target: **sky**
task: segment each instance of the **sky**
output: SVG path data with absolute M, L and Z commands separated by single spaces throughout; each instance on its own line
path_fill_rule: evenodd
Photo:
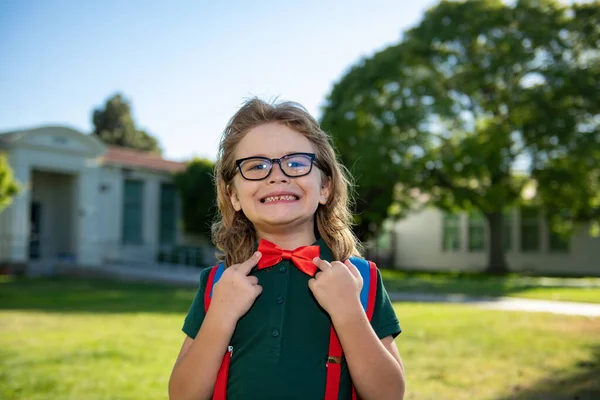
M 1 0 L 0 5 L 0 132 L 44 125 L 65 125 L 89 134 L 93 128 L 91 117 L 93 110 L 102 106 L 109 97 L 119 91 L 131 102 L 136 125 L 157 137 L 167 159 L 182 161 L 197 157 L 216 158 L 218 140 L 228 121 L 245 99 L 255 95 L 265 99 L 293 100 L 303 104 L 314 117 L 320 118 L 320 109 L 332 87 L 353 64 L 400 40 L 402 32 L 418 23 L 426 10 L 436 3 L 430 0 L 298 1 L 208 1 L 106 0 L 102 1 L 46 0 Z

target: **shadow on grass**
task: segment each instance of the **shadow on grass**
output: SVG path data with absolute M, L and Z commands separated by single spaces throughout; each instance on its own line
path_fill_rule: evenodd
M 509 395 L 496 399 L 500 400 L 595 400 L 600 399 L 600 344 L 593 346 L 590 350 L 590 358 L 577 364 L 575 370 L 570 370 L 554 372 L 550 374 L 545 378 L 526 387 L 515 387 Z
M 192 302 L 197 289 L 176 287 L 157 284 L 134 283 L 94 279 L 56 278 L 22 278 L 10 277 L 0 281 L 0 310 L 25 310 L 66 313 L 73 312 L 146 313 L 186 313 Z

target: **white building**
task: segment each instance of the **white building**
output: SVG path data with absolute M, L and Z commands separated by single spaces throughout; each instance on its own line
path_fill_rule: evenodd
M 487 264 L 489 245 L 489 230 L 485 221 L 481 216 L 464 214 L 450 215 L 434 208 L 428 208 L 422 211 L 411 215 L 395 224 L 392 229 L 393 264 L 398 268 L 433 270 L 483 270 Z M 542 213 L 535 209 L 516 209 L 505 215 L 505 227 L 504 238 L 507 263 L 511 271 L 521 271 L 545 273 L 587 275 L 600 275 L 600 237 L 594 237 L 590 235 L 588 226 L 581 226 L 572 237 L 566 240 L 551 232 Z
M 0 152 L 6 153 L 11 167 L 22 189 L 11 205 L 0 212 L 0 264 L 26 264 L 34 262 L 55 261 L 72 262 L 83 266 L 123 260 L 130 262 L 154 262 L 161 246 L 171 246 L 182 241 L 182 235 L 178 228 L 180 210 L 172 177 L 174 172 L 182 171 L 185 167 L 183 163 L 164 160 L 157 155 L 116 147 L 106 146 L 96 138 L 66 127 L 44 127 L 19 131 L 0 133 Z

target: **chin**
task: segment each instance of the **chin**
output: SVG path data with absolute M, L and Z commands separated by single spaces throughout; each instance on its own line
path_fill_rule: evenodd
M 296 215 L 284 214 L 286 215 L 271 215 L 261 218 L 261 223 L 267 225 L 272 226 L 276 226 L 297 225 L 305 223 L 312 223 L 312 216 Z

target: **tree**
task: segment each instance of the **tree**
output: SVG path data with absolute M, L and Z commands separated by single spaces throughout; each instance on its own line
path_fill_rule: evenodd
M 12 171 L 4 154 L 0 154 L 0 213 L 2 209 L 10 205 L 14 196 L 18 193 L 19 187 L 17 183 L 14 179 Z
M 131 113 L 131 107 L 129 102 L 120 94 L 116 94 L 107 100 L 104 108 L 94 110 L 93 114 L 94 134 L 98 136 L 104 143 L 114 145 L 150 152 L 161 153 L 157 139 L 152 136 L 143 130 L 138 130 L 135 126 Z
M 175 176 L 175 182 L 182 200 L 182 211 L 184 223 L 184 230 L 189 233 L 199 234 L 208 240 L 211 238 L 211 226 L 215 218 L 216 212 L 216 190 L 213 183 L 212 175 L 214 167 L 213 163 L 209 160 L 197 158 L 188 163 L 185 171 L 180 173 Z
M 324 107 L 321 126 L 331 133 L 345 163 L 357 176 L 359 200 L 357 210 L 367 222 L 359 220 L 361 226 L 379 224 L 389 215 L 402 215 L 418 203 L 436 206 L 444 210 L 480 212 L 487 222 L 490 234 L 488 272 L 507 272 L 503 243 L 503 211 L 524 201 L 522 193 L 525 186 L 534 183 L 538 189 L 532 202 L 544 207 L 555 224 L 587 220 L 600 221 L 600 53 L 600 6 L 598 2 L 566 6 L 550 0 L 524 0 L 511 4 L 498 0 L 478 0 L 463 2 L 443 1 L 426 13 L 420 24 L 406 33 L 402 41 L 379 52 L 355 65 L 333 88 Z

